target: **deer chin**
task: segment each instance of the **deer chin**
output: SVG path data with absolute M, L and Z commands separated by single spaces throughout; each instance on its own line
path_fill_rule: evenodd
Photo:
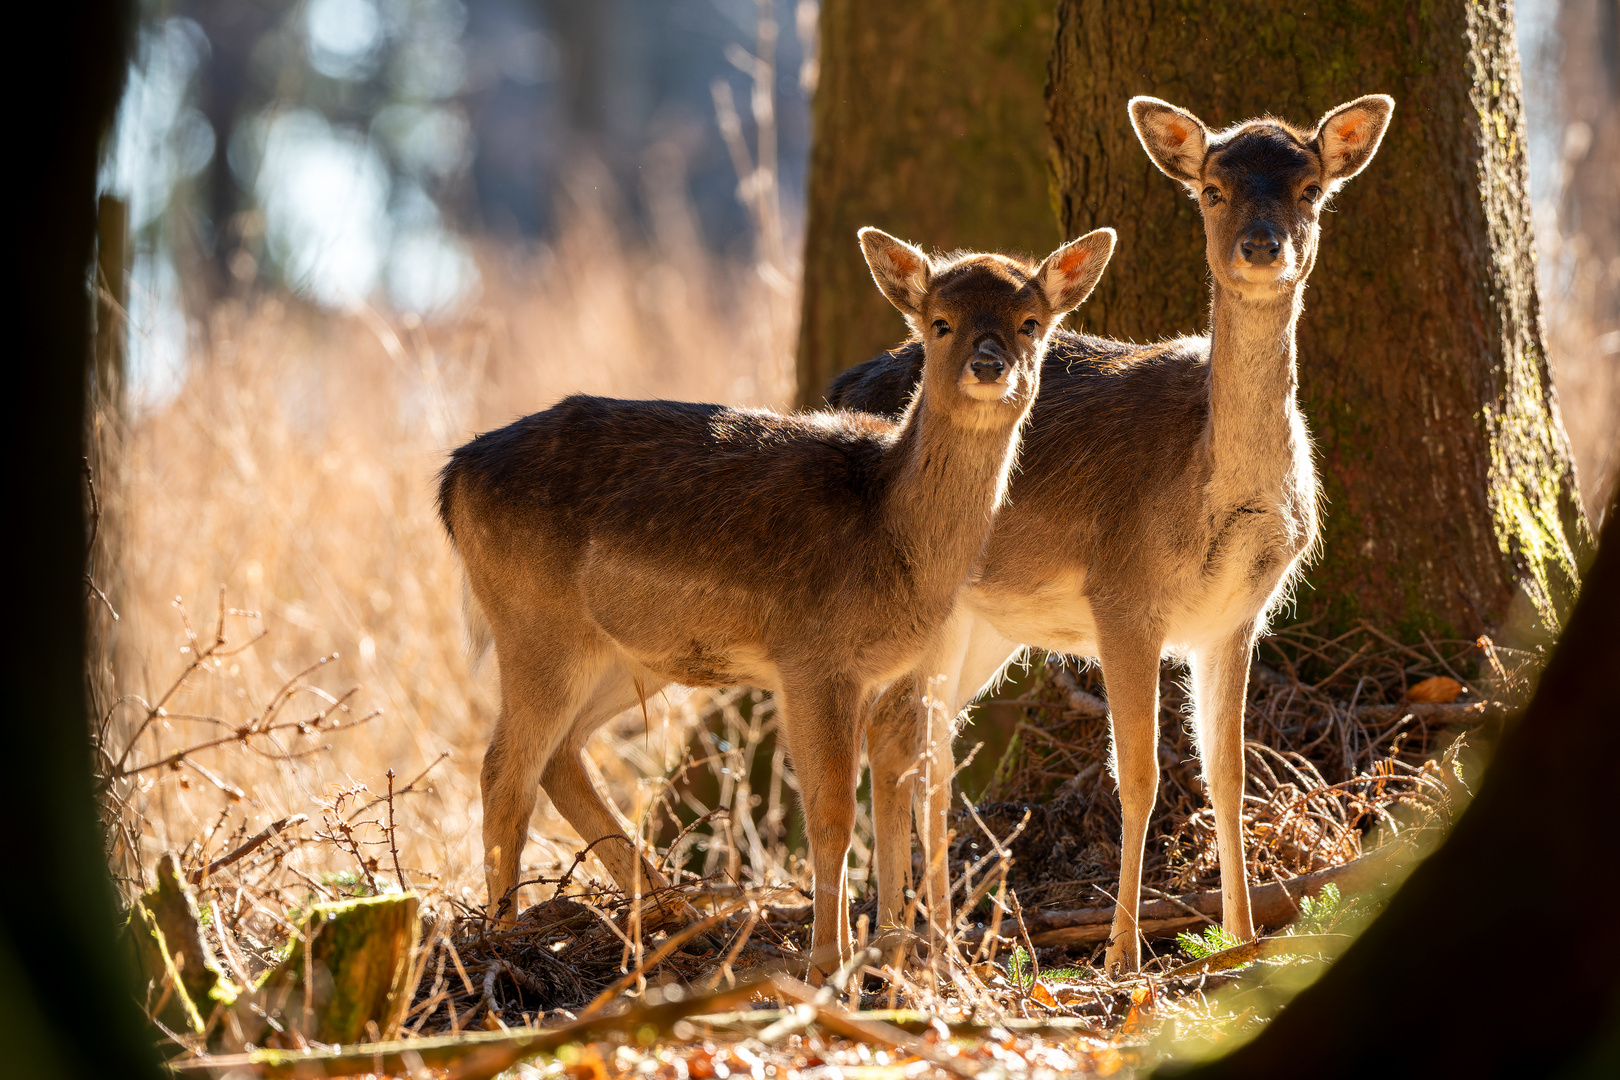
M 1016 397 L 1016 389 L 1004 378 L 993 382 L 983 382 L 976 379 L 966 379 L 959 383 L 962 392 L 968 397 L 976 401 L 987 402 L 1010 402 Z
M 1296 285 L 1298 276 L 1298 264 L 1291 258 L 1266 266 L 1255 266 L 1238 259 L 1229 264 L 1225 274 L 1226 284 L 1236 292 L 1251 300 L 1262 300 L 1271 299 L 1288 292 Z

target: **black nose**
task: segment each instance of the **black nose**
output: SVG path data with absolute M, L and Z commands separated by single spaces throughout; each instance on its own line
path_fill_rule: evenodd
M 1243 256 L 1254 266 L 1268 266 L 1280 255 L 1281 239 L 1269 224 L 1262 223 L 1254 226 L 1240 244 Z
M 970 366 L 978 381 L 989 383 L 1000 379 L 1006 368 L 1000 349 L 993 339 L 986 339 L 979 344 L 975 353 L 975 357 Z

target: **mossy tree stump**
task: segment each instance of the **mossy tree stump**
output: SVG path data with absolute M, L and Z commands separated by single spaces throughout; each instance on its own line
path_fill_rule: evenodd
M 155 1009 L 156 1018 L 174 1031 L 203 1032 L 216 1005 L 233 1003 L 239 991 L 224 975 L 203 934 L 193 893 L 183 879 L 177 858 L 169 853 L 157 864 L 157 886 L 145 893 L 129 912 L 124 935 L 149 996 L 146 1005 Z
M 282 1025 L 320 1043 L 349 1044 L 365 1039 L 368 1020 L 385 1035 L 401 1023 L 408 1002 L 410 970 L 419 939 L 418 897 L 413 893 L 355 899 L 316 905 L 305 915 L 289 955 L 259 983 L 259 1002 L 266 1013 L 279 1016 Z M 261 1041 L 249 1035 L 248 1042 Z

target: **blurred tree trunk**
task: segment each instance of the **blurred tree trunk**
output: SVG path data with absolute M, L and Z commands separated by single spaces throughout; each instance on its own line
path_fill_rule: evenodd
M 1620 439 L 1615 439 L 1615 426 L 1620 420 L 1620 0 L 1561 0 L 1556 24 L 1562 47 L 1561 72 L 1564 110 L 1569 122 L 1562 133 L 1564 184 L 1558 222 L 1567 263 L 1546 268 L 1566 291 L 1559 304 L 1560 324 L 1548 328 L 1572 434 L 1579 429 L 1589 437 L 1576 445 L 1583 495 L 1592 514 L 1607 505 L 1620 477 Z
M 823 0 L 820 27 L 820 76 L 814 103 L 797 394 L 802 405 L 821 403 L 826 385 L 836 373 L 893 345 L 905 335 L 901 319 L 873 285 L 855 237 L 857 228 L 871 224 L 930 249 L 978 248 L 1044 254 L 1058 243 L 1047 178 L 1048 137 L 1043 122 L 1042 91 L 1053 31 L 1051 0 L 1015 0 L 987 5 L 968 0 L 918 0 L 905 4 L 875 4 L 849 0 Z
M 238 276 L 251 280 L 253 262 L 232 260 L 249 249 L 253 236 L 244 234 L 243 213 L 255 205 L 231 171 L 226 150 L 235 129 L 262 100 L 264 70 L 254 62 L 254 52 L 284 15 L 284 8 L 251 0 L 184 0 L 176 6 L 176 14 L 195 20 L 208 38 L 195 85 L 196 103 L 214 131 L 215 151 L 205 171 L 196 178 L 198 210 L 204 221 L 185 220 L 179 243 L 186 266 L 188 304 L 206 332 L 211 305 L 229 292 Z
M 93 368 L 91 273 L 95 236 L 97 163 L 123 84 L 134 5 L 105 2 L 29 7 L 21 36 L 35 69 L 29 106 L 16 111 L 14 138 L 29 151 L 28 167 L 14 170 L 18 206 L 11 248 L 19 274 L 0 391 L 7 402 L 5 504 L 13 519 L 27 524 L 9 536 L 14 572 L 8 600 L 27 622 L 26 645 L 5 650 L 5 743 L 13 767 L 0 787 L 0 818 L 8 823 L 3 860 L 15 877 L 0 893 L 0 1016 L 5 1017 L 5 1075 L 54 1078 L 159 1077 L 152 1032 L 135 1005 L 136 988 L 115 938 L 115 906 L 92 795 L 85 661 L 86 604 L 85 403 Z
M 1326 627 L 1343 628 L 1365 618 L 1415 641 L 1418 632 L 1472 636 L 1511 627 L 1520 634 L 1566 600 L 1571 575 L 1592 544 L 1578 501 L 1567 437 L 1554 411 L 1535 282 L 1518 65 L 1511 8 L 1503 3 L 1418 6 L 1395 0 L 1368 0 L 1300 11 L 1250 1 L 1199 14 L 1171 0 L 1060 1 L 1048 104 L 1061 226 L 1068 237 L 1105 224 L 1121 233 L 1114 262 L 1080 317 L 1090 331 L 1141 341 L 1204 329 L 1209 296 L 1202 230 L 1193 200 L 1149 163 L 1126 120 L 1126 100 L 1144 93 L 1171 100 L 1218 127 L 1268 112 L 1308 125 L 1341 101 L 1385 91 L 1398 100 L 1393 123 L 1374 162 L 1336 198 L 1338 214 L 1328 217 L 1299 332 L 1301 401 L 1317 443 L 1326 505 L 1323 554 L 1299 589 L 1298 618 L 1326 617 Z

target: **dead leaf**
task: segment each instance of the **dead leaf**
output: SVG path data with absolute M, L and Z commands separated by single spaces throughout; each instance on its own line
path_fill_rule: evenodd
M 1131 1004 L 1121 1030 L 1124 1034 L 1135 1035 L 1144 1033 L 1155 1011 L 1157 1000 L 1157 996 L 1153 984 L 1149 983 L 1131 991 Z
M 1051 991 L 1044 982 L 1035 981 L 1029 995 L 1042 1006 L 1055 1007 L 1059 1004 Z
M 1433 703 L 1440 704 L 1453 702 L 1463 691 L 1463 685 L 1454 679 L 1446 676 L 1435 676 L 1418 682 L 1407 690 L 1407 699 L 1414 703 Z

